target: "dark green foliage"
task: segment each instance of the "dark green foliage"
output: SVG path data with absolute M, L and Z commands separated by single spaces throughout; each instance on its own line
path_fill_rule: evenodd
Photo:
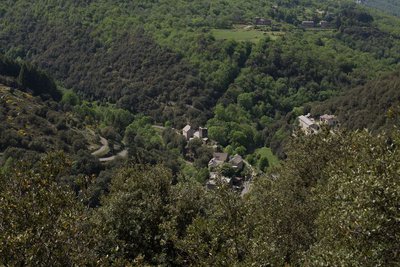
M 185 138 L 179 133 L 175 130 L 171 128 L 165 128 L 162 133 L 163 140 L 169 149 L 177 149 L 181 154 L 182 152 L 183 155 L 186 144 L 187 143 Z
M 55 101 L 61 100 L 61 93 L 57 89 L 55 82 L 44 73 L 27 64 L 23 64 L 18 77 L 18 81 L 23 87 L 27 89 L 32 90 L 34 95 L 42 95 L 42 96 L 47 94 L 51 96 Z
M 0 151 L 4 151 L 8 148 L 12 147 L 24 149 L 41 153 L 56 150 L 72 151 L 73 147 L 77 148 L 76 140 L 81 140 L 80 148 L 84 145 L 86 149 L 86 143 L 85 139 L 77 129 L 71 130 L 75 119 L 62 112 L 58 111 L 58 104 L 50 99 L 46 101 L 40 98 L 34 97 L 30 94 L 1 85 L 0 86 L 0 116 L 2 122 L 0 126 Z
M 323 103 L 315 104 L 312 109 L 312 113 L 317 114 L 332 113 L 337 115 L 342 127 L 353 130 L 366 128 L 376 132 L 383 130 L 390 130 L 398 124 L 398 117 L 397 112 L 400 105 L 400 82 L 399 78 L 400 72 L 397 71 L 391 74 L 383 76 L 362 86 L 356 87 L 347 91 L 341 95 L 333 98 Z
M 259 169 L 265 171 L 269 166 L 268 158 L 266 157 L 261 157 L 258 163 L 259 164 L 258 168 L 259 166 Z
M 17 78 L 20 72 L 21 68 L 20 64 L 2 55 L 0 55 L 0 75 L 5 76 L 10 76 L 16 78 Z
M 316 136 L 296 139 L 292 144 L 287 160 L 282 167 L 274 173 L 274 180 L 260 180 L 258 185 L 254 187 L 250 197 L 253 219 L 260 224 L 254 229 L 255 237 L 252 244 L 256 247 L 254 258 L 259 263 L 267 262 L 273 265 L 281 265 L 285 263 L 318 266 L 328 266 L 347 265 L 360 266 L 397 265 L 400 260 L 398 253 L 398 225 L 395 218 L 399 213 L 393 200 L 399 198 L 398 188 L 399 184 L 395 174 L 399 169 L 397 162 L 398 153 L 397 148 L 398 132 L 391 136 L 373 136 L 366 132 L 346 133 L 341 132 L 334 135 L 327 132 Z
M 116 256 L 121 256 L 131 261 L 143 258 L 148 264 L 167 263 L 169 259 L 163 255 L 168 252 L 169 243 L 165 242 L 162 227 L 168 216 L 168 206 L 171 200 L 171 192 L 172 174 L 165 169 L 160 167 L 149 168 L 147 167 L 137 168 L 128 168 L 119 171 L 118 175 L 113 178 L 109 196 L 103 200 L 103 206 L 96 211 L 95 222 L 98 228 L 104 233 L 103 240 L 98 249 L 100 250 L 110 248 L 112 251 L 103 251 L 103 253 L 108 253 L 113 252 Z M 115 255 L 110 255 L 112 259 Z
M 84 150 L 79 150 L 74 156 L 71 168 L 71 173 L 76 175 L 80 174 L 83 175 L 88 175 L 99 174 L 101 167 L 100 163 L 97 158 L 93 156 L 88 152 Z
M 18 87 L 20 87 L 25 90 L 30 90 L 34 95 L 41 96 L 45 98 L 50 96 L 50 97 L 58 102 L 61 98 L 61 94 L 52 78 L 51 79 L 48 75 L 27 63 L 18 63 L 0 54 L 0 77 L 3 82 L 9 83 L 14 80 Z M 13 86 L 13 83 L 8 85 Z
M 2 170 L 0 192 L 3 201 L 0 210 L 3 219 L 0 223 L 5 234 L 0 236 L 1 263 L 10 264 L 34 263 L 38 265 L 46 265 L 48 261 L 59 265 L 72 264 L 82 265 L 92 263 L 122 265 L 135 264 L 154 265 L 193 266 L 309 265 L 316 266 L 374 266 L 381 265 L 396 266 L 399 262 L 399 243 L 398 204 L 400 200 L 398 174 L 400 168 L 398 147 L 400 139 L 399 132 L 376 136 L 363 132 L 348 133 L 323 131 L 319 135 L 299 137 L 291 141 L 287 159 L 267 177 L 259 177 L 248 194 L 242 197 L 225 184 L 218 182 L 215 190 L 205 190 L 203 186 L 187 177 L 174 184 L 173 174 L 161 165 L 124 167 L 100 175 L 93 191 L 92 205 L 96 200 L 96 194 L 103 185 L 109 194 L 102 199 L 102 206 L 89 213 L 81 206 L 69 189 L 62 185 L 60 178 L 70 174 L 69 161 L 65 162 L 59 154 L 44 158 L 37 166 L 17 165 L 14 169 L 9 162 L 7 168 Z M 111 187 L 107 190 L 107 184 L 111 179 Z
M 386 12 L 393 15 L 400 16 L 400 3 L 396 0 L 367 0 L 369 1 L 365 1 L 365 4 L 372 7 L 377 8 Z
M 180 164 L 178 160 L 182 154 L 183 150 L 183 145 L 181 136 L 172 138 L 178 138 L 174 141 L 169 140 L 165 135 L 166 140 L 164 141 L 162 137 L 152 125 L 152 120 L 150 117 L 139 115 L 135 119 L 125 130 L 124 141 L 128 150 L 129 156 L 133 161 L 137 163 L 154 165 L 159 164 L 163 164 L 172 170 L 175 176 L 180 170 Z M 174 148 L 172 144 L 176 141 L 178 147 Z
M 74 89 L 75 93 L 67 92 L 58 104 L 45 95 L 58 100 L 60 96 L 54 83 L 47 75 L 28 64 L 0 58 L 0 80 L 13 88 L 0 87 L 0 151 L 2 155 L 0 192 L 5 204 L 0 206 L 1 228 L 6 233 L 0 236 L 0 265 L 103 265 L 230 266 L 319 266 L 394 266 L 399 264 L 398 208 L 399 198 L 398 133 L 374 136 L 364 132 L 347 133 L 322 131 L 319 135 L 296 138 L 290 141 L 285 154 L 282 148 L 289 138 L 295 117 L 312 111 L 316 114 L 336 113 L 344 128 L 390 129 L 399 117 L 398 72 L 381 79 L 380 74 L 398 68 L 400 43 L 396 19 L 378 15 L 346 1 L 283 0 L 269 1 L 208 1 L 108 1 L 20 1 L 0 2 L 0 51 L 17 60 L 27 59 L 53 75 L 66 87 Z M 248 160 L 264 171 L 272 171 L 268 177 L 258 177 L 247 195 L 241 196 L 222 181 L 217 181 L 214 192 L 202 187 L 209 174 L 207 164 L 213 151 L 196 139 L 187 143 L 176 129 L 154 126 L 156 122 L 179 129 L 188 122 L 195 127 L 208 124 L 210 138 L 217 141 L 230 154 L 253 154 Z M 257 17 L 272 18 L 273 26 L 262 30 L 279 30 L 276 36 L 266 32 L 265 39 L 257 44 L 214 39 L 211 29 L 216 27 L 232 30 L 234 24 L 250 24 Z M 98 135 L 107 138 L 111 153 L 127 148 L 128 158 L 101 164 L 87 149 L 98 144 Z M 38 162 L 40 153 L 59 148 L 73 154 L 67 165 L 61 158 L 45 159 L 36 166 L 18 165 L 13 168 L 15 160 Z M 277 167 L 256 149 L 262 146 L 269 147 L 285 161 Z M 329 29 L 302 29 L 297 27 L 302 20 L 329 21 Z M 221 167 L 221 175 L 232 177 L 239 174 L 226 164 Z M 48 101 L 33 97 L 13 87 L 30 91 Z M 311 109 L 308 103 L 329 100 Z M 94 208 L 89 214 L 79 202 Z M 64 173 L 59 168 L 65 164 L 67 168 Z M 66 185 L 74 187 L 74 195 Z
M 221 175 L 225 176 L 226 177 L 232 178 L 235 174 L 236 172 L 234 168 L 229 164 L 226 163 L 222 165 L 220 169 Z
M 399 155 L 397 147 L 399 140 L 398 132 L 391 136 L 382 136 L 374 137 L 365 132 L 347 136 L 353 144 L 343 147 L 345 158 L 327 166 L 326 170 L 330 179 L 325 183 L 320 183 L 316 188 L 313 201 L 319 203 L 320 209 L 316 222 L 317 228 L 317 240 L 305 257 L 307 261 L 314 265 L 324 266 L 331 265 L 375 266 L 397 266 L 400 262 L 399 248 L 400 227 L 397 217 L 399 213 L 398 205 L 400 196 L 399 191 L 400 185 L 397 175 L 400 168 L 398 159 Z
M 48 265 L 58 266 L 94 264 L 98 259 L 90 247 L 94 244 L 88 234 L 92 231 L 88 225 L 88 213 L 72 192 L 65 186 L 58 184 L 57 179 L 68 172 L 68 162 L 62 154 L 53 154 L 44 158 L 36 165 L 20 162 L 4 173 L 0 173 L 0 197 L 2 204 L 0 208 L 1 219 L 0 224 L 1 231 L 0 240 L 0 264 L 14 266 L 21 265 L 49 266 Z
M 65 93 L 64 93 L 61 100 L 61 104 L 67 105 L 72 107 L 77 105 L 78 103 L 79 105 L 79 97 L 73 92 L 67 92 Z
M 198 74 L 193 66 L 187 63 L 180 55 L 160 46 L 146 33 L 141 29 L 134 32 L 126 32 L 116 38 L 111 45 L 105 45 L 90 37 L 90 29 L 78 28 L 74 25 L 69 25 L 53 27 L 40 20 L 33 20 L 36 31 L 47 35 L 48 39 L 42 39 L 45 43 L 38 47 L 38 54 L 32 59 L 42 67 L 50 71 L 68 87 L 73 88 L 91 98 L 100 99 L 104 98 L 117 103 L 122 107 L 132 111 L 145 113 L 160 121 L 168 119 L 176 123 L 175 117 L 187 116 L 191 121 L 198 118 L 204 122 L 206 117 L 200 112 L 207 114 L 207 109 L 214 104 L 209 98 L 200 98 L 205 84 L 198 78 Z M 12 40 L 23 39 L 27 49 L 38 41 L 36 35 L 32 36 L 22 30 Z M 21 82 L 31 81 L 24 68 Z M 65 43 L 65 46 L 53 45 L 58 42 Z M 45 54 L 43 45 L 48 47 Z

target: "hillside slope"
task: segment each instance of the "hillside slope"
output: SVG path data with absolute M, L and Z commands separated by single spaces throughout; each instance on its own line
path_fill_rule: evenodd
M 334 1 L 299 1 L 292 3 L 285 1 L 269 1 L 262 3 L 254 0 L 244 3 L 240 1 L 164 1 L 140 1 L 136 3 L 126 3 L 126 1 L 88 1 L 80 2 L 60 1 L 35 2 L 20 0 L 15 3 L 10 1 L 1 3 L 0 30 L 0 51 L 14 58 L 21 57 L 36 64 L 41 68 L 47 70 L 57 79 L 63 82 L 66 87 L 73 88 L 92 99 L 116 102 L 134 112 L 141 112 L 150 115 L 160 122 L 171 120 L 176 124 L 187 122 L 204 123 L 210 116 L 210 110 L 224 93 L 240 72 L 251 50 L 250 46 L 222 40 L 215 40 L 210 31 L 213 27 L 229 29 L 234 24 L 253 24 L 255 17 L 267 17 L 272 19 L 273 23 L 289 29 L 300 24 L 302 20 L 313 19 L 317 21 L 324 19 L 334 20 L 340 10 L 340 5 Z
M 1 122 L 0 129 L 0 152 L 4 152 L 11 155 L 16 158 L 24 158 L 30 151 L 34 154 L 57 150 L 62 150 L 66 152 L 75 152 L 80 149 L 86 149 L 87 142 L 82 134 L 78 129 L 80 124 L 78 120 L 70 117 L 64 112 L 57 110 L 57 102 L 49 101 L 44 102 L 40 97 L 35 97 L 30 94 L 11 87 L 0 84 L 0 118 Z
M 393 71 L 400 62 L 400 36 L 396 25 L 400 25 L 399 19 L 389 16 L 382 18 L 373 14 L 362 5 L 357 5 L 352 1 L 247 1 L 187 1 L 179 0 L 141 1 L 129 3 L 125 1 L 60 1 L 35 2 L 20 0 L 15 3 L 9 1 L 0 3 L 0 51 L 13 58 L 28 59 L 49 72 L 66 87 L 73 89 L 88 100 L 114 103 L 133 112 L 149 115 L 159 123 L 171 123 L 177 129 L 188 123 L 198 126 L 209 124 L 211 138 L 218 141 L 231 152 L 246 154 L 261 146 L 271 147 L 276 152 L 281 152 L 281 144 L 289 134 L 293 118 L 304 110 L 304 105 L 311 101 L 323 101 L 356 86 L 362 85 L 384 73 Z M 217 38 L 214 33 L 223 30 L 231 36 L 240 33 L 235 26 L 263 37 L 253 42 L 243 41 L 239 38 Z M 256 16 L 270 20 L 271 26 L 254 25 Z M 302 27 L 302 21 L 314 20 L 314 27 Z M 317 23 L 326 21 L 325 28 Z
M 368 6 L 373 7 L 379 9 L 388 13 L 396 16 L 400 16 L 400 2 L 397 0 L 366 0 L 364 3 Z
M 356 87 L 339 96 L 333 98 L 320 105 L 316 105 L 312 108 L 312 112 L 316 114 L 333 113 L 337 115 L 343 127 L 353 130 L 366 128 L 377 132 L 381 130 L 387 130 L 399 125 L 400 90 L 400 70 L 393 73 L 367 83 L 365 85 Z

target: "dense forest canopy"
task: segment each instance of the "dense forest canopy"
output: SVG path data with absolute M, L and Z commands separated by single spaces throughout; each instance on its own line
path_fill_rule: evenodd
M 0 5 L 0 265 L 13 265 L 186 266 L 395 266 L 400 264 L 399 187 L 400 98 L 399 93 L 400 19 L 351 0 L 278 0 L 191 0 L 123 1 L 118 0 L 54 1 L 4 0 Z M 316 135 L 298 128 L 300 115 L 319 126 Z M 339 122 L 332 128 L 318 120 L 322 114 Z M 396 13 L 396 2 L 379 2 L 379 7 Z
M 367 0 L 363 3 L 365 4 L 372 7 L 377 8 L 390 14 L 397 15 L 395 16 L 400 16 L 400 4 L 398 1 L 394 0 Z
M 400 73 L 397 71 L 379 79 L 371 81 L 364 85 L 356 87 L 346 92 L 342 95 L 332 98 L 320 104 L 315 104 L 312 108 L 312 112 L 317 114 L 330 113 L 337 114 L 344 127 L 354 130 L 367 128 L 378 132 L 382 130 L 390 130 L 394 127 L 397 127 L 399 122 L 397 114 L 400 106 L 400 97 L 399 93 L 400 85 L 399 77 Z

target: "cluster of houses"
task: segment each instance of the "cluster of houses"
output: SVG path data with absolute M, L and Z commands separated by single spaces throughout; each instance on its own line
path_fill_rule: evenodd
M 182 134 L 188 142 L 194 138 L 198 138 L 203 140 L 203 142 L 208 142 L 208 129 L 206 128 L 200 127 L 197 129 L 194 128 L 190 125 L 186 125 L 182 130 Z
M 310 20 L 312 21 L 302 21 L 301 26 L 301 27 L 306 28 L 313 28 L 317 27 L 324 28 L 329 28 L 330 26 L 329 22 L 324 20 L 322 20 L 318 23 L 315 23 L 317 22 Z
M 330 23 L 328 21 L 322 20 L 320 22 L 316 23 L 315 21 L 311 20 L 307 21 L 302 21 L 301 23 L 301 27 L 304 28 L 325 28 L 325 29 L 330 27 Z M 272 26 L 272 21 L 273 20 L 264 18 L 258 17 L 256 17 L 254 21 L 254 25 L 257 26 Z
M 212 189 L 217 185 L 218 181 L 222 181 L 230 185 L 235 188 L 240 189 L 244 181 L 244 178 L 235 176 L 233 177 L 224 177 L 221 173 L 221 168 L 225 163 L 229 166 L 234 170 L 236 174 L 241 171 L 244 167 L 244 162 L 243 158 L 239 154 L 231 156 L 227 153 L 213 152 L 213 158 L 209 161 L 208 166 L 210 173 L 210 178 L 206 184 L 207 188 Z M 187 141 L 193 140 L 194 138 L 198 138 L 202 140 L 204 144 L 208 143 L 208 129 L 203 127 L 195 128 L 190 125 L 186 125 L 182 130 L 182 134 Z
M 242 170 L 244 166 L 244 162 L 242 157 L 241 156 L 237 154 L 231 157 L 229 157 L 228 153 L 217 153 L 217 152 L 213 154 L 213 158 L 209 161 L 208 166 L 211 170 L 215 169 L 215 168 L 220 166 L 225 163 L 229 163 L 234 169 L 238 170 Z
M 337 117 L 333 115 L 325 114 L 319 117 L 319 121 L 311 117 L 310 113 L 308 114 L 299 116 L 298 119 L 300 129 L 306 134 L 315 134 L 319 132 L 321 124 L 322 125 L 326 125 L 331 128 L 338 126 L 338 122 Z
M 217 153 L 217 152 L 213 154 L 213 158 L 209 161 L 208 165 L 210 172 L 210 178 L 206 184 L 207 188 L 212 189 L 217 185 L 218 181 L 224 182 L 230 185 L 235 188 L 240 189 L 243 183 L 244 179 L 243 177 L 233 176 L 235 177 L 226 177 L 221 174 L 218 167 L 220 167 L 224 164 L 227 164 L 234 169 L 236 173 L 244 168 L 244 161 L 241 156 L 237 154 L 233 156 L 229 157 L 228 153 Z
M 329 22 L 325 20 L 322 20 L 317 23 L 315 21 L 311 20 L 306 20 L 301 22 L 301 27 L 304 28 L 323 28 L 325 29 L 330 27 L 331 26 Z M 260 17 L 256 17 L 254 20 L 254 25 L 257 26 L 272 26 L 273 24 L 272 20 Z

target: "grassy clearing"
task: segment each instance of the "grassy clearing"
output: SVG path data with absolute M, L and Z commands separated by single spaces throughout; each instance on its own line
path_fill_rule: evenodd
M 260 155 L 260 159 L 262 157 L 267 157 L 269 164 L 270 167 L 279 165 L 279 160 L 273 153 L 270 148 L 264 147 L 263 148 L 257 149 L 255 152 L 256 155 Z
M 212 33 L 217 40 L 234 40 L 239 42 L 244 41 L 249 41 L 255 43 L 256 43 L 267 36 L 274 40 L 278 38 L 283 33 L 279 32 L 266 32 L 258 30 L 251 28 L 248 29 L 244 28 L 235 28 L 233 29 L 214 29 L 213 28 Z

